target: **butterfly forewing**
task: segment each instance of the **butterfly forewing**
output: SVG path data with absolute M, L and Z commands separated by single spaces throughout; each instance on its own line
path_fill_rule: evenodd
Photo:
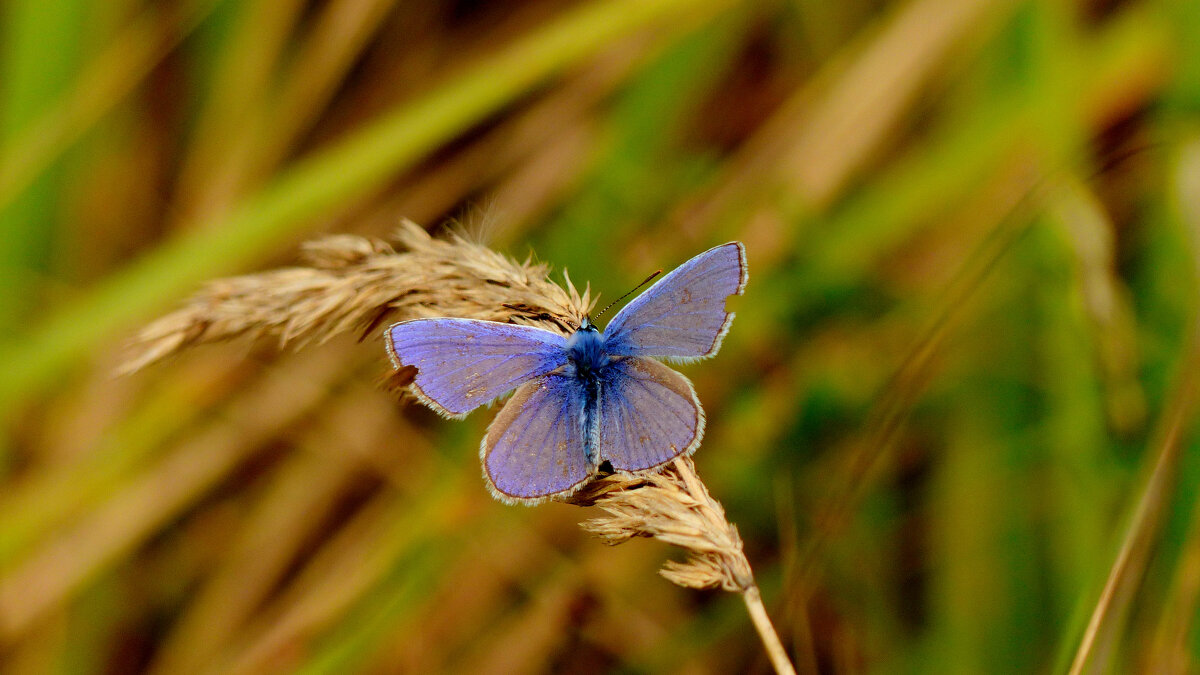
M 413 384 L 423 401 L 442 414 L 460 416 L 503 395 L 529 379 L 543 375 L 566 364 L 565 338 L 553 332 L 533 327 L 466 319 L 440 318 L 412 320 L 391 325 L 386 334 L 388 350 L 396 367 L 413 366 L 418 369 Z
M 740 243 L 732 242 L 701 253 L 674 270 L 623 308 L 605 329 L 605 349 L 609 354 L 620 355 L 665 357 L 684 360 L 714 356 L 733 316 L 725 310 L 726 299 L 732 295 L 741 294 L 748 278 L 744 249 Z
M 595 471 L 584 441 L 593 436 L 593 432 L 585 428 L 585 407 L 594 404 L 586 394 L 583 383 L 575 377 L 552 374 L 524 384 L 519 387 L 490 425 L 481 445 L 481 456 L 485 476 L 494 494 L 502 500 L 530 502 L 556 495 L 570 493 L 582 485 Z
M 608 460 L 616 470 L 637 471 L 659 466 L 681 455 L 689 454 L 699 445 L 704 429 L 704 415 L 691 384 L 683 375 L 652 359 L 628 357 L 613 362 L 605 369 L 599 395 L 600 427 L 598 455 L 601 460 Z

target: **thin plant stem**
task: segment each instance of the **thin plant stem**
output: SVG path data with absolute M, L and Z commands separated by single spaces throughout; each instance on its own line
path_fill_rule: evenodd
M 763 605 L 760 592 L 755 584 L 742 592 L 742 597 L 752 622 L 758 633 L 769 658 L 776 672 L 781 675 L 795 675 L 796 672 Z
M 741 594 L 747 610 L 775 671 L 781 675 L 795 675 L 796 672 L 771 621 L 763 603 L 760 591 L 753 579 L 749 563 L 740 547 L 737 551 L 747 573 L 738 580 Z M 707 496 L 707 491 L 696 472 L 692 463 L 679 461 L 677 465 L 677 469 L 687 485 L 690 492 Z M 707 514 L 715 521 L 724 522 L 723 513 L 718 514 L 711 508 L 706 508 Z

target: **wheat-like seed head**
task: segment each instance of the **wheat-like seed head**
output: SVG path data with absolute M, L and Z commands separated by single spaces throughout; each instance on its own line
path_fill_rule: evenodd
M 719 587 L 728 591 L 745 592 L 754 586 L 754 579 L 736 527 L 727 521 L 722 507 L 710 494 L 697 475 L 691 457 L 678 458 L 662 471 L 635 476 L 615 475 L 597 479 L 570 500 L 582 506 L 596 505 L 608 515 L 587 521 L 582 526 L 609 544 L 616 545 L 637 537 L 652 537 L 685 550 L 690 555 L 685 562 L 668 561 L 661 572 L 665 578 L 679 585 L 694 588 Z
M 535 325 L 566 334 L 575 329 L 594 303 L 587 288 L 581 295 L 566 277 L 566 289 L 548 280 L 549 267 L 529 260 L 520 263 L 454 234 L 444 240 L 434 239 L 422 228 L 406 219 L 395 234 L 396 248 L 384 242 L 351 235 L 333 235 L 302 245 L 303 265 L 213 281 L 185 302 L 184 306 L 144 327 L 134 338 L 133 353 L 120 369 L 125 374 L 197 345 L 245 336 L 253 338 L 274 337 L 283 345 L 302 346 L 312 341 L 323 342 L 338 334 L 354 331 L 369 333 L 387 323 L 413 318 L 461 317 Z

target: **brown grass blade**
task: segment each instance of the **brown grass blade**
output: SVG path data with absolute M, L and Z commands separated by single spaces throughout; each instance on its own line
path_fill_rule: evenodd
M 303 43 L 291 66 L 281 76 L 278 91 L 269 105 L 260 106 L 254 125 L 244 125 L 242 130 L 251 130 L 242 141 L 253 145 L 253 149 L 240 156 L 244 163 L 229 170 L 236 178 L 230 181 L 236 187 L 239 180 L 254 180 L 282 162 L 299 138 L 309 130 L 347 76 L 356 60 L 370 44 L 370 39 L 396 4 L 395 0 L 341 0 L 327 4 Z
M 204 583 L 163 644 L 151 673 L 198 672 L 208 659 L 230 640 L 283 575 L 309 537 L 316 533 L 354 477 L 364 469 L 364 460 L 385 442 L 384 433 L 392 430 L 383 417 L 391 415 L 391 408 L 377 392 L 363 389 L 357 395 L 338 397 L 335 409 L 322 414 L 321 422 L 275 474 L 272 487 L 246 516 L 243 528 L 231 535 L 228 553 Z
M 1008 0 L 972 0 L 968 2 L 921 0 L 904 4 L 866 35 L 847 46 L 817 76 L 801 85 L 755 133 L 729 162 L 719 185 L 699 203 L 684 204 L 673 218 L 678 227 L 692 229 L 719 216 L 744 198 L 769 186 L 773 190 L 761 217 L 770 219 L 780 194 L 803 201 L 803 207 L 821 209 L 833 203 L 854 177 L 891 136 L 904 116 L 919 99 L 920 91 L 955 52 L 958 45 L 982 44 L 966 39 L 996 23 L 999 15 L 1014 4 Z M 781 252 L 788 249 L 775 242 L 758 250 Z M 775 236 L 794 237 L 786 231 Z

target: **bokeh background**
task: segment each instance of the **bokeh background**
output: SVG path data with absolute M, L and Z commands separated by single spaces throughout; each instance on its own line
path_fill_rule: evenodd
M 686 367 L 709 414 L 697 468 L 742 533 L 771 614 L 801 672 L 1183 672 L 1194 666 L 1200 576 L 1200 448 L 1193 430 L 1200 352 L 1196 334 L 1200 221 L 1200 4 L 1191 0 L 586 0 L 578 2 L 5 0 L 0 6 L 0 593 L 0 671 L 17 673 L 384 672 L 769 672 L 738 597 L 673 587 L 655 572 L 674 552 L 651 540 L 607 548 L 578 529 L 590 510 L 558 503 L 523 509 L 492 501 L 480 478 L 476 449 L 491 412 L 453 423 L 399 403 L 378 385 L 389 369 L 380 340 L 352 335 L 295 350 L 248 340 L 198 348 L 129 377 L 114 377 L 130 336 L 212 278 L 294 264 L 300 241 L 335 231 L 385 237 L 404 216 L 437 230 L 452 218 L 468 236 L 521 259 L 531 253 L 612 299 L 653 271 L 732 238 L 746 242 L 752 279 L 719 357 Z

